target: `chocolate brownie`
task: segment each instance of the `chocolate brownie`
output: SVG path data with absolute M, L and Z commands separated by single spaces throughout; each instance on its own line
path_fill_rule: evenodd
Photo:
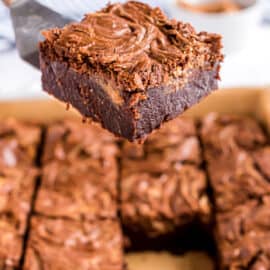
M 117 171 L 115 166 L 111 166 L 97 159 L 93 159 L 86 162 L 75 161 L 71 164 L 63 164 L 56 161 L 53 161 L 43 167 L 43 171 L 41 185 L 39 189 L 35 206 L 35 211 L 45 216 L 70 218 L 78 220 L 82 219 L 93 220 L 100 218 L 116 218 L 117 212 Z
M 183 165 L 179 164 L 172 172 L 165 172 L 158 175 L 152 175 L 151 172 L 139 173 L 134 173 L 131 175 L 123 178 L 121 187 L 122 189 L 122 203 L 121 207 L 123 222 L 126 227 L 130 230 L 139 231 L 151 237 L 162 235 L 174 232 L 178 228 L 190 224 L 198 218 L 209 220 L 210 212 L 210 208 L 206 191 L 206 179 L 204 173 L 191 165 Z
M 87 14 L 80 23 L 72 23 L 61 29 L 58 28 L 44 31 L 45 41 L 40 43 L 40 65 L 42 73 L 43 89 L 62 101 L 72 105 L 85 117 L 89 117 L 95 121 L 100 122 L 102 126 L 115 134 L 126 138 L 132 141 L 146 137 L 151 131 L 159 127 L 163 122 L 174 118 L 188 108 L 217 88 L 220 64 L 223 59 L 221 52 L 221 36 L 214 34 L 210 34 L 205 32 L 197 33 L 190 24 L 168 19 L 159 8 L 152 8 L 145 4 L 133 1 L 121 4 L 112 4 L 96 13 Z
M 191 119 L 182 117 L 165 124 L 163 128 L 154 133 L 145 141 L 143 146 L 138 144 L 127 142 L 123 143 L 121 155 L 122 154 L 123 170 L 128 172 L 133 171 L 138 173 L 140 169 L 147 170 L 161 171 L 170 169 L 167 165 L 179 162 L 185 162 L 185 163 L 198 165 L 202 162 L 200 144 L 196 132 L 196 127 L 195 122 Z
M 217 211 L 228 211 L 239 205 L 247 202 L 252 198 L 260 199 L 264 195 L 270 194 L 270 184 L 268 174 L 269 169 L 267 164 L 269 149 L 267 138 L 262 128 L 254 119 L 247 117 L 224 115 L 220 115 L 213 113 L 205 117 L 202 124 L 201 132 L 208 172 L 210 177 L 210 181 L 213 189 Z
M 29 167 L 24 169 L 10 168 L 1 168 L 0 173 L 0 250 L 0 269 L 14 269 L 18 267 L 22 254 L 23 240 L 26 230 L 27 222 L 31 207 L 31 203 L 35 185 L 35 181 L 37 176 L 37 170 Z
M 217 224 L 216 235 L 219 253 L 219 259 L 220 269 L 228 269 L 232 270 L 237 269 L 246 269 L 250 270 L 265 269 L 270 269 L 270 197 L 266 196 L 267 197 L 262 197 L 260 201 L 256 200 L 251 200 L 245 204 L 241 205 L 226 213 L 217 213 Z
M 107 172 L 113 172 L 116 168 L 116 157 L 118 149 L 114 142 L 116 142 L 112 135 L 98 127 L 93 125 L 89 127 L 75 120 L 66 119 L 68 120 L 59 121 L 48 126 L 45 138 L 45 144 L 42 159 L 44 165 L 52 161 L 67 162 L 71 164 L 75 161 L 79 162 L 90 161 L 94 164 L 96 161 L 96 166 Z
M 270 232 L 270 213 L 269 211 L 270 201 L 269 154 L 269 141 L 260 124 L 253 118 L 241 116 L 223 115 L 212 113 L 205 117 L 202 123 L 201 132 L 202 140 L 204 147 L 204 152 L 207 163 L 207 168 L 213 192 L 213 196 L 215 205 L 216 227 L 216 231 L 215 236 L 218 250 L 220 269 L 224 270 L 243 269 L 253 270 L 258 269 L 270 269 Z
M 37 216 L 32 218 L 30 232 L 30 236 L 27 247 L 25 262 L 23 269 L 28 270 L 50 269 L 81 270 L 123 270 L 123 265 L 122 240 L 121 230 L 118 222 L 111 220 L 101 220 L 92 222 L 84 221 L 74 221 L 67 219 L 55 218 L 53 219 Z
M 127 231 L 143 234 L 151 238 L 173 233 L 185 226 L 190 225 L 196 221 L 208 223 L 210 219 L 210 206 L 206 192 L 207 184 L 206 178 L 204 173 L 199 167 L 201 163 L 201 156 L 199 143 L 196 133 L 195 123 L 189 119 L 181 119 L 179 118 L 167 124 L 164 128 L 152 135 L 146 140 L 144 145 L 137 145 L 126 142 L 123 147 L 122 158 L 121 183 L 121 211 L 122 221 Z
M 34 164 L 36 157 L 38 145 L 40 142 L 41 133 L 41 129 L 37 125 L 33 124 L 28 124 L 20 122 L 14 119 L 7 119 L 1 120 L 0 127 L 0 167 L 8 167 L 29 166 Z

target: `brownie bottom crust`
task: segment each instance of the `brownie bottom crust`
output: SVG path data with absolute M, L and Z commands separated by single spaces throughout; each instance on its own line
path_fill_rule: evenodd
M 163 122 L 173 119 L 188 108 L 197 103 L 204 97 L 217 88 L 219 64 L 217 63 L 213 69 L 197 70 L 192 71 L 188 80 L 180 90 L 172 91 L 169 87 L 163 86 L 149 89 L 145 99 L 132 104 L 132 100 L 136 99 L 136 93 L 122 92 L 123 103 L 120 105 L 114 103 L 105 90 L 96 80 L 88 74 L 83 74 L 74 69 L 70 68 L 66 63 L 58 61 L 50 62 L 45 55 L 41 54 L 40 61 L 40 65 L 42 72 L 42 81 L 44 90 L 58 99 L 71 105 L 79 111 L 84 117 L 88 117 L 97 122 L 100 122 L 103 127 L 118 136 L 123 137 L 131 141 L 142 140 L 155 129 L 159 128 Z

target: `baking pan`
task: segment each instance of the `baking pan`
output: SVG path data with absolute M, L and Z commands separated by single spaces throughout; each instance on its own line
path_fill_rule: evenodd
M 185 115 L 193 117 L 200 117 L 212 111 L 223 113 L 230 113 L 255 116 L 270 132 L 270 90 L 259 88 L 239 88 L 237 89 L 226 89 L 220 90 L 211 95 L 193 108 L 186 111 Z M 158 253 L 150 252 L 131 254 L 125 256 L 129 266 L 129 270 L 162 270 L 166 269 L 171 270 L 210 270 L 214 269 L 214 264 L 206 254 L 198 252 L 191 252 L 181 256 L 175 256 L 165 252 Z M 23 120 L 39 121 L 43 123 L 47 123 L 59 119 L 66 117 L 77 118 L 82 118 L 75 110 L 71 109 L 67 110 L 65 105 L 53 99 L 41 101 L 20 101 L 0 102 L 0 118 L 13 117 Z

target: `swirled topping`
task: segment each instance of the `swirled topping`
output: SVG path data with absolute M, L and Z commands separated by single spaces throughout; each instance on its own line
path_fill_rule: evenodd
M 188 70 L 199 67 L 210 68 L 217 63 L 222 61 L 220 35 L 201 33 L 197 34 L 191 25 L 168 19 L 159 8 L 154 8 L 142 3 L 131 1 L 124 4 L 111 4 L 104 9 L 96 13 L 87 14 L 80 23 L 72 23 L 61 29 L 54 29 L 43 32 L 46 39 L 41 45 L 41 50 L 50 51 L 49 55 L 55 59 L 68 61 L 70 65 L 78 70 L 85 72 L 98 73 L 102 72 L 109 79 L 113 80 L 115 85 L 122 90 L 128 91 L 143 90 L 165 83 L 175 78 L 184 77 Z

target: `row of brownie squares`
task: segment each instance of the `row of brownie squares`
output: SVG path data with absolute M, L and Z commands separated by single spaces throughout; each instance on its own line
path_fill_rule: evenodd
M 265 133 L 258 123 L 250 118 L 209 114 L 197 128 L 194 120 L 182 118 L 177 119 L 150 136 L 144 145 L 137 145 L 126 142 L 118 141 L 109 134 L 97 128 L 69 120 L 51 124 L 46 128 L 44 144 L 41 148 L 41 130 L 37 125 L 25 124 L 12 120 L 2 121 L 0 125 L 0 174 L 1 178 L 0 199 L 2 203 L 0 221 L 1 225 L 0 250 L 0 269 L 90 269 L 115 270 L 124 268 L 122 227 L 130 240 L 131 248 L 142 238 L 145 246 L 154 239 L 159 239 L 183 231 L 191 239 L 189 231 L 192 226 L 213 228 L 219 257 L 218 262 L 220 269 L 268 269 L 270 261 L 269 247 L 270 225 L 268 210 L 270 183 L 270 145 Z M 207 174 L 210 180 L 210 186 L 213 191 L 213 204 L 209 200 Z M 38 156 L 36 151 L 42 148 Z
M 118 172 L 116 160 L 118 149 L 113 138 L 97 128 L 90 128 L 74 121 L 65 121 L 61 123 L 56 123 L 46 128 L 44 142 L 42 142 L 41 126 L 33 124 L 23 124 L 12 119 L 1 122 L 0 141 L 0 167 L 1 183 L 0 192 L 1 210 L 0 222 L 5 221 L 4 226 L 0 226 L 0 269 L 60 269 L 105 269 L 123 269 L 123 254 L 121 226 L 117 216 L 117 188 Z M 7 173 L 15 171 L 21 174 L 17 178 Z M 28 173 L 33 169 L 35 173 Z

